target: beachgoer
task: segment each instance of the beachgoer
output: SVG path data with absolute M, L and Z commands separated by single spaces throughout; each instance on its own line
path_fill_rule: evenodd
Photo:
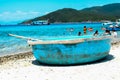
M 114 30 L 113 30 L 111 35 L 115 38 L 117 37 L 117 32 Z
M 71 35 L 74 30 L 74 28 L 67 28 L 66 30 L 68 31 L 70 35 Z
M 84 26 L 84 30 L 83 28 L 84 34 L 86 34 L 87 30 L 86 26 Z
M 111 35 L 110 30 L 105 30 L 104 36 L 105 35 Z
M 97 36 L 99 34 L 97 29 L 94 34 L 93 35 L 93 36 Z
M 65 30 L 72 32 L 74 31 L 74 28 L 68 28 Z
M 87 29 L 90 31 L 93 31 L 93 28 L 92 27 Z
M 78 32 L 78 36 L 82 35 L 81 34 L 81 32 Z

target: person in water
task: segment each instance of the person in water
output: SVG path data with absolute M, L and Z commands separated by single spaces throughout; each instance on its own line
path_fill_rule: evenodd
M 90 31 L 93 31 L 93 28 L 91 27 L 87 29 Z
M 84 26 L 84 30 L 83 28 L 84 34 L 86 34 L 87 30 L 86 26 Z
M 110 30 L 105 30 L 105 34 L 107 35 L 111 35 Z
M 81 34 L 81 32 L 78 32 L 78 36 L 82 35 Z
M 94 34 L 93 35 L 93 36 L 97 36 L 99 34 L 97 29 Z
M 105 35 L 111 35 L 111 34 L 110 30 L 105 30 L 104 36 Z

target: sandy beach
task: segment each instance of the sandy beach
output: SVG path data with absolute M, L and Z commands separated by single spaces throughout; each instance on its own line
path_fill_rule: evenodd
M 120 47 L 120 43 L 115 43 L 117 44 L 112 44 L 112 45 L 109 56 L 108 56 L 104 59 L 99 61 L 87 64 L 83 64 L 71 66 L 56 66 L 44 65 L 37 62 L 33 56 L 31 52 L 27 53 L 24 53 L 24 56 L 22 56 L 23 54 L 12 57 L 11 56 L 7 56 L 8 59 L 9 57 L 9 61 L 4 58 L 0 58 L 1 63 L 0 66 L 0 80 L 119 80 L 120 72 L 120 63 L 119 65 L 120 59 L 120 50 L 119 52 Z

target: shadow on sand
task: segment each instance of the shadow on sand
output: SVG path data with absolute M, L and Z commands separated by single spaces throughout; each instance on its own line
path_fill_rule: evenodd
M 109 55 L 104 58 L 93 62 L 79 64 L 66 65 L 62 65 L 48 64 L 42 63 L 36 60 L 32 61 L 32 64 L 35 65 L 39 66 L 43 66 L 56 67 L 62 67 L 75 66 L 82 66 L 89 65 L 102 63 L 113 60 L 114 58 L 114 56 L 113 55 Z

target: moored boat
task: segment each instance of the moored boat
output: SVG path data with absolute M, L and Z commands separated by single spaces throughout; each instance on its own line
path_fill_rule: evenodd
M 120 27 L 116 27 L 110 28 L 112 27 L 106 27 L 106 30 L 113 31 L 120 31 Z
M 110 21 L 103 21 L 103 23 L 101 24 L 105 25 L 109 25 L 114 24 Z
M 113 31 L 120 31 L 120 26 L 117 24 L 113 25 L 111 25 L 106 27 L 106 30 Z
M 86 36 L 72 37 L 50 38 L 46 38 L 45 40 L 33 41 L 28 41 L 28 44 L 32 45 L 33 53 L 34 56 L 39 62 L 47 64 L 63 65 L 78 64 L 90 62 L 94 62 L 93 61 L 99 60 L 105 57 L 109 54 L 110 48 L 111 47 L 110 38 L 108 37 L 96 37 L 92 38 L 91 36 L 84 35 Z

